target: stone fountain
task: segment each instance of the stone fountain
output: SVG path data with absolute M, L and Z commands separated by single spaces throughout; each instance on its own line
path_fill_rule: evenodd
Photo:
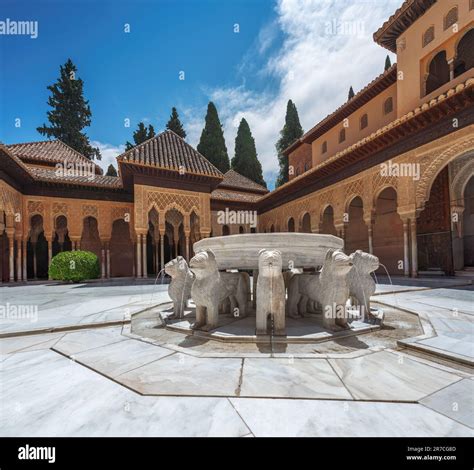
M 375 292 L 375 284 L 370 274 L 379 267 L 378 259 L 374 256 L 359 250 L 348 256 L 343 251 L 343 239 L 331 235 L 298 233 L 261 233 L 257 234 L 243 234 L 203 239 L 194 244 L 195 256 L 190 260 L 189 267 L 183 257 L 168 263 L 166 271 L 173 277 L 168 292 L 173 301 L 174 317 L 182 320 L 189 297 L 195 304 L 195 320 L 191 327 L 194 331 L 213 332 L 218 326 L 222 315 L 232 316 L 238 319 L 255 316 L 255 320 L 247 320 L 251 333 L 244 335 L 257 338 L 262 336 L 287 337 L 286 319 L 318 319 L 322 328 L 331 333 L 351 330 L 354 317 L 354 307 L 358 306 L 358 320 L 366 324 L 379 327 L 383 318 L 381 312 L 370 310 L 370 296 Z M 248 271 L 252 271 L 253 289 L 251 293 Z

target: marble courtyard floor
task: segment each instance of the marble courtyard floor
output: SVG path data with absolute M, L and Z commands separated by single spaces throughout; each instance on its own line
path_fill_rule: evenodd
M 165 328 L 158 320 L 155 306 L 169 302 L 165 286 L 121 282 L 63 285 L 51 283 L 0 287 L 0 302 L 7 312 L 0 321 L 0 436 L 396 436 L 474 436 L 474 287 L 464 279 L 400 281 L 394 285 L 380 285 L 372 301 L 385 310 L 386 321 L 381 329 L 315 343 L 269 344 L 241 343 L 218 341 Z M 18 306 L 36 307 L 19 319 Z

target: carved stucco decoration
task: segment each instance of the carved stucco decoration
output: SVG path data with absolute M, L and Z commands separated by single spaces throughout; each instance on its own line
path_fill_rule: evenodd
M 422 210 L 426 202 L 429 198 L 431 187 L 436 177 L 445 166 L 466 152 L 474 150 L 474 135 L 469 135 L 469 136 L 455 143 L 450 145 L 436 155 L 429 159 L 422 159 L 421 166 L 421 177 L 419 181 L 415 183 L 416 187 L 415 196 L 416 205 L 418 210 Z

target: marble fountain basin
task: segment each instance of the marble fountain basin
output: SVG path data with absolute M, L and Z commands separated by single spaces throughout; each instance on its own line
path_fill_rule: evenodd
M 282 254 L 283 267 L 302 268 L 313 268 L 323 264 L 328 249 L 343 249 L 344 243 L 342 239 L 333 235 L 284 232 L 276 233 L 241 234 L 201 239 L 193 245 L 194 251 L 196 253 L 210 249 L 214 252 L 219 270 L 234 269 L 258 269 L 258 254 L 261 249 L 278 249 Z

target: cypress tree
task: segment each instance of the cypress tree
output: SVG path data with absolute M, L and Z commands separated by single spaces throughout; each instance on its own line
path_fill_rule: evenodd
M 91 125 L 91 113 L 89 102 L 84 98 L 83 91 L 83 80 L 76 77 L 77 68 L 69 58 L 66 63 L 60 66 L 60 75 L 56 83 L 47 87 L 51 94 L 48 99 L 47 103 L 52 109 L 46 113 L 50 126 L 44 125 L 36 129 L 40 134 L 45 135 L 49 138 L 53 137 L 60 140 L 68 145 L 91 160 L 95 158 L 100 159 L 101 157 L 99 149 L 91 146 L 89 139 L 82 130 Z
M 215 105 L 211 102 L 209 102 L 205 120 L 205 126 L 201 134 L 200 141 L 196 149 L 209 161 L 223 173 L 227 172 L 230 168 L 230 164 L 222 128 Z
M 391 62 L 389 55 L 387 55 L 385 61 L 384 71 L 387 71 L 391 66 L 392 65 Z
M 261 162 L 258 159 L 256 150 L 255 141 L 251 133 L 250 127 L 245 119 L 243 118 L 240 123 L 235 141 L 235 154 L 231 162 L 232 169 L 233 169 L 242 175 L 257 183 L 266 187 L 266 184 L 263 178 Z
M 155 132 L 153 126 L 149 125 L 147 129 L 143 122 L 139 122 L 137 130 L 133 132 L 133 136 L 134 144 L 127 141 L 125 145 L 127 151 L 151 138 L 155 136 Z
M 170 118 L 166 125 L 166 129 L 171 130 L 184 139 L 186 138 L 186 133 L 180 120 L 179 117 L 177 110 L 174 106 L 172 110 Z
M 355 95 L 354 91 L 353 90 L 352 86 L 351 85 L 348 93 L 348 100 L 351 100 Z
M 116 170 L 113 164 L 110 164 L 108 167 L 106 174 L 106 176 L 112 176 L 117 177 L 118 175 Z
M 285 124 L 280 133 L 280 137 L 276 145 L 280 171 L 276 181 L 276 187 L 280 186 L 288 181 L 288 174 L 289 170 L 288 157 L 283 155 L 283 151 L 303 135 L 303 130 L 300 123 L 296 105 L 290 100 L 288 100 L 285 120 Z

